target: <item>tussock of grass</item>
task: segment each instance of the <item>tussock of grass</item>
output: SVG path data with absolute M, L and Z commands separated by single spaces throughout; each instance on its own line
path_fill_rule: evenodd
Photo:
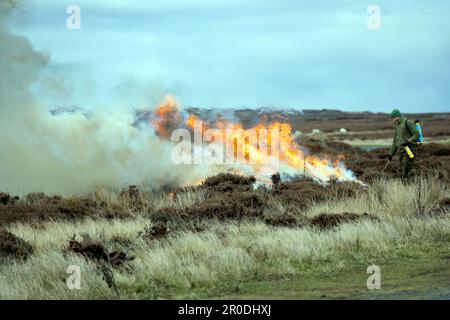
M 428 213 L 437 207 L 440 200 L 444 198 L 447 191 L 447 186 L 434 179 L 426 179 L 422 177 L 410 182 L 405 182 L 399 179 L 385 180 L 376 180 L 370 187 L 367 193 L 362 193 L 355 197 L 341 199 L 331 202 L 317 203 L 309 207 L 306 211 L 307 216 L 314 216 L 323 213 L 350 212 L 361 213 L 370 213 L 376 216 L 411 216 Z
M 300 275 L 324 272 L 338 272 L 350 266 L 378 264 L 403 256 L 424 252 L 429 248 L 450 246 L 450 221 L 445 199 L 449 196 L 446 187 L 435 180 L 421 179 L 408 184 L 397 180 L 379 180 L 362 192 L 356 192 L 344 197 L 331 196 L 304 209 L 275 197 L 268 199 L 259 219 L 222 220 L 212 219 L 200 220 L 205 224 L 199 229 L 189 227 L 188 221 L 168 220 L 169 230 L 161 237 L 145 237 L 146 232 L 165 220 L 157 220 L 153 210 L 164 208 L 189 209 L 211 198 L 207 192 L 182 191 L 175 195 L 166 193 L 140 194 L 148 204 L 149 214 L 136 214 L 125 219 L 88 218 L 83 220 L 46 221 L 39 230 L 29 223 L 14 223 L 7 226 L 8 231 L 32 245 L 35 251 L 23 262 L 13 260 L 0 265 L 0 298 L 74 299 L 87 298 L 115 298 L 116 296 L 108 286 L 94 262 L 66 250 L 68 242 L 74 234 L 102 244 L 107 250 L 130 252 L 134 258 L 126 268 L 114 269 L 114 280 L 121 298 L 172 298 L 193 289 L 228 288 L 246 281 L 274 279 L 287 279 Z M 65 284 L 67 267 L 74 264 L 81 267 L 82 290 L 69 290 Z M 101 201 L 124 205 L 128 199 L 110 194 L 97 194 Z M 333 217 L 331 228 L 319 228 L 311 223 L 321 215 L 328 221 L 327 214 Z M 341 219 L 343 212 L 351 212 L 351 219 Z M 376 219 L 359 219 L 367 212 Z M 177 221 L 187 224 L 171 229 Z M 434 214 L 439 206 L 442 211 L 438 214 Z
M 201 287 L 208 288 L 251 280 L 293 276 L 299 274 L 323 270 L 322 265 L 334 268 L 338 271 L 356 262 L 381 263 L 390 251 L 414 245 L 425 247 L 429 245 L 447 245 L 450 241 L 450 220 L 433 218 L 423 219 L 407 217 L 396 217 L 377 222 L 365 221 L 343 225 L 338 229 L 324 232 L 309 228 L 298 229 L 270 227 L 262 223 L 246 223 L 242 224 L 230 223 L 213 225 L 211 230 L 199 234 L 185 233 L 149 244 L 134 235 L 131 239 L 134 245 L 135 257 L 132 274 L 125 272 L 116 274 L 116 281 L 120 293 L 129 293 L 131 298 L 135 288 L 143 288 L 146 295 L 158 294 Z M 26 297 L 53 298 L 80 298 L 80 292 L 66 289 L 63 280 L 66 276 L 63 271 L 72 263 L 82 266 L 85 287 L 83 297 L 112 297 L 95 276 L 94 266 L 85 261 L 81 261 L 72 255 L 63 256 L 57 243 L 53 247 L 39 253 L 21 265 L 11 265 L 1 266 L 0 284 L 3 289 L 1 294 L 3 298 L 24 298 L 23 292 L 27 292 Z M 10 281 L 13 274 L 15 281 Z M 97 284 L 99 289 L 92 285 Z

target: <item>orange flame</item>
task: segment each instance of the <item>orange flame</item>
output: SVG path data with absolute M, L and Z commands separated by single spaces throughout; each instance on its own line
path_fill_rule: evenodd
M 180 110 L 179 105 L 175 99 L 168 95 L 156 108 L 154 113 L 155 117 L 152 121 L 153 126 L 155 130 L 160 137 L 168 139 L 171 135 L 173 129 L 179 128 L 183 123 L 183 121 Z
M 183 117 L 176 101 L 172 98 L 168 97 L 155 109 L 155 118 L 152 123 L 158 135 L 164 138 L 170 138 L 172 129 L 183 127 L 188 128 L 192 130 L 201 128 L 202 135 L 209 129 L 215 129 L 222 134 L 215 135 L 212 143 L 221 142 L 233 148 L 233 157 L 241 164 L 250 164 L 255 172 L 266 170 L 272 155 L 274 155 L 274 147 L 273 143 L 272 130 L 278 131 L 279 151 L 277 155 L 280 163 L 286 166 L 299 174 L 307 174 L 309 170 L 314 175 L 328 180 L 332 178 L 342 178 L 348 171 L 340 164 L 344 157 L 339 156 L 334 160 L 325 159 L 312 155 L 307 155 L 301 147 L 296 141 L 290 125 L 284 122 L 276 122 L 265 124 L 261 122 L 252 128 L 244 129 L 242 124 L 229 121 L 221 118 L 213 121 L 209 126 L 196 115 L 190 114 L 185 118 Z M 259 137 L 264 129 L 267 134 L 265 140 L 267 148 L 261 148 Z M 254 143 L 255 133 L 257 137 L 257 144 L 251 143 L 252 137 Z M 244 155 L 243 159 L 236 156 L 240 153 Z

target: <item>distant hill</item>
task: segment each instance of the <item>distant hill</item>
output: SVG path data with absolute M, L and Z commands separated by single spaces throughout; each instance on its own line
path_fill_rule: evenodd
M 211 108 L 200 108 L 188 107 L 183 110 L 189 114 L 193 114 L 206 121 L 214 121 L 219 118 L 223 118 L 232 121 L 242 123 L 245 128 L 249 128 L 254 126 L 259 123 L 270 123 L 276 121 L 289 123 L 294 130 L 298 130 L 306 133 L 316 129 L 326 133 L 336 132 L 343 128 L 350 132 L 372 132 L 374 137 L 386 137 L 392 135 L 393 125 L 388 113 L 356 112 L 350 112 L 330 109 L 310 110 L 302 110 L 271 108 L 264 107 L 260 108 L 221 109 Z M 450 136 L 450 113 L 424 113 L 422 114 L 405 114 L 405 116 L 413 120 L 420 119 L 424 124 L 424 134 L 429 137 L 446 137 Z M 64 113 L 82 113 L 89 118 L 90 112 L 85 109 L 78 106 L 70 106 L 68 107 L 60 107 L 50 110 L 52 114 L 56 115 Z M 153 114 L 152 109 L 146 108 L 135 108 L 136 123 L 150 121 Z

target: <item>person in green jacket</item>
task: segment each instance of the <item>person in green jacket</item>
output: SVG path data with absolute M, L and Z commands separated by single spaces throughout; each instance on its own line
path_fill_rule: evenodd
M 397 151 L 400 151 L 400 164 L 399 169 L 402 178 L 410 178 L 414 173 L 414 162 L 417 157 L 417 149 L 418 145 L 417 141 L 420 135 L 415 123 L 412 121 L 404 117 L 398 109 L 394 109 L 391 113 L 391 117 L 395 125 L 395 129 L 392 146 L 387 157 L 390 162 Z M 409 147 L 411 153 L 407 152 Z

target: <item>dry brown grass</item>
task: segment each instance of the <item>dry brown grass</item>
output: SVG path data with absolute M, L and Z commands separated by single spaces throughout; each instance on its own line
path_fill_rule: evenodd
M 12 264 L 0 264 L 0 296 L 4 298 L 72 299 L 89 298 L 97 299 L 121 297 L 130 298 L 143 297 L 148 298 L 159 292 L 217 287 L 229 282 L 256 281 L 270 277 L 289 277 L 299 275 L 307 269 L 314 270 L 326 264 L 322 272 L 338 266 L 344 269 L 356 261 L 371 263 L 374 255 L 378 257 L 390 252 L 395 256 L 400 249 L 407 254 L 410 247 L 425 246 L 443 246 L 449 244 L 448 193 L 442 182 L 432 180 L 414 181 L 408 183 L 393 179 L 375 181 L 365 190 L 342 184 L 335 183 L 326 188 L 306 180 L 299 180 L 285 186 L 284 192 L 296 193 L 299 202 L 303 193 L 306 197 L 312 197 L 304 209 L 294 201 L 284 201 L 283 194 L 262 190 L 241 191 L 247 182 L 235 176 L 221 176 L 212 187 L 205 186 L 171 195 L 159 191 L 152 194 L 140 193 L 150 211 L 133 215 L 128 219 L 64 219 L 44 222 L 45 228 L 37 229 L 25 221 L 7 225 L 8 231 L 32 245 L 34 249 L 25 261 Z M 219 194 L 236 202 L 247 201 L 253 212 L 228 214 L 218 213 L 219 220 L 214 214 L 214 204 Z M 82 290 L 69 290 L 61 279 L 67 279 L 66 266 L 75 264 L 82 268 Z M 216 192 L 230 183 L 239 191 Z M 262 198 L 255 202 L 245 198 L 245 193 L 255 194 Z M 82 240 L 68 238 L 74 234 L 82 236 Z M 205 213 L 197 209 L 202 205 L 206 206 Z M 117 194 L 113 202 L 124 198 Z M 318 202 L 316 193 L 324 195 Z M 95 204 L 105 200 L 96 199 Z M 421 203 L 416 202 L 420 194 Z M 132 256 L 135 260 L 125 260 Z

